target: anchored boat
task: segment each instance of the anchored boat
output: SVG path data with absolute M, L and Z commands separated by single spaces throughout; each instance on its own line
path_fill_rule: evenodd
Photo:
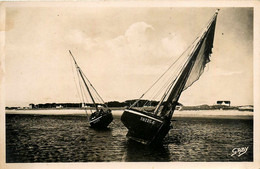
M 174 62 L 152 86 L 132 105 L 129 108 L 125 109 L 121 117 L 121 120 L 128 130 L 127 136 L 128 138 L 144 144 L 160 144 L 168 133 L 171 128 L 171 119 L 179 99 L 182 92 L 189 87 L 196 81 L 197 81 L 203 72 L 206 65 L 210 60 L 210 55 L 212 52 L 214 37 L 216 22 L 218 13 L 218 9 L 208 23 L 206 27 L 200 35 L 194 41 L 182 55 L 176 60 Z M 155 108 L 151 112 L 144 109 L 136 106 L 138 102 L 151 88 L 157 84 L 162 77 L 171 70 L 175 76 L 171 75 L 163 86 L 159 91 L 162 92 L 160 100 Z M 172 71 L 171 68 L 176 68 L 176 70 Z M 187 53 L 187 55 L 183 54 Z
M 91 114 L 89 118 L 89 122 L 92 128 L 106 128 L 113 120 L 113 116 L 110 109 L 108 107 L 105 103 L 104 101 L 93 86 L 89 80 L 85 75 L 81 69 L 78 65 L 74 57 L 71 52 L 70 50 L 69 52 L 70 54 L 73 59 L 76 69 L 79 79 L 80 92 L 81 92 L 82 99 L 83 105 L 85 105 L 84 100 L 86 100 L 86 96 L 84 90 L 84 86 L 87 91 L 94 106 L 95 107 L 94 112 L 91 112 Z M 93 92 L 94 93 L 96 94 L 96 98 L 100 100 L 103 103 L 98 105 L 93 96 Z M 85 111 L 87 111 L 86 108 Z M 90 111 L 92 111 L 91 108 Z

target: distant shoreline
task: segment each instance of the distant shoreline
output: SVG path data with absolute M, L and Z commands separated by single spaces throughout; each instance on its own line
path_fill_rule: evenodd
M 55 109 L 61 110 L 59 109 L 66 110 L 74 109 L 83 110 L 94 110 L 95 106 L 99 107 L 103 107 L 105 105 L 103 104 L 97 103 L 95 105 L 88 103 L 51 103 L 35 104 L 31 103 L 28 107 L 5 107 L 7 111 L 8 110 L 57 110 Z M 226 101 L 224 105 L 222 102 L 213 105 L 209 105 L 205 104 L 193 106 L 186 106 L 179 103 L 178 102 L 175 110 L 183 110 L 187 111 L 192 110 L 190 111 L 199 110 L 197 111 L 206 110 L 231 110 L 248 111 L 252 111 L 253 113 L 254 107 L 253 105 L 246 105 L 234 106 L 230 105 L 230 102 Z M 108 108 L 112 110 L 123 110 L 129 106 L 134 104 L 137 100 L 135 99 L 133 100 L 128 100 L 123 102 L 113 101 L 107 102 L 105 103 Z M 155 109 L 158 103 L 158 101 L 145 100 L 139 100 L 140 102 L 141 103 L 137 104 L 135 108 L 140 109 L 140 108 L 144 108 L 146 110 L 151 111 Z
M 197 111 L 214 110 L 232 110 L 245 111 L 249 111 L 253 112 L 254 110 L 253 106 L 252 105 L 242 106 L 232 106 L 214 105 L 211 106 L 207 105 L 202 105 L 198 106 L 183 106 L 179 107 L 177 106 L 176 110 L 183 111 Z M 64 108 L 24 108 L 16 109 L 8 108 L 5 110 L 95 110 L 95 108 L 93 107 L 84 107 L 86 108 L 78 107 L 66 107 Z M 127 108 L 125 107 L 109 107 L 109 109 L 114 110 L 123 110 Z M 151 106 L 150 107 L 146 107 L 146 109 L 153 109 L 156 107 Z M 139 108 L 138 106 L 137 108 Z
M 200 111 L 215 110 L 219 110 L 228 111 L 232 110 L 245 111 L 249 111 L 253 112 L 254 110 L 253 108 L 249 107 L 238 106 L 234 107 L 220 107 L 214 108 L 216 107 L 211 107 L 201 108 L 197 106 L 184 106 L 180 108 L 177 108 L 178 111 Z M 94 107 L 82 108 L 73 107 L 69 108 L 68 107 L 66 108 L 40 108 L 32 109 L 28 108 L 26 109 L 6 109 L 6 111 L 9 110 L 14 110 L 18 111 L 25 110 L 29 111 L 40 110 L 95 110 L 95 108 Z M 123 110 L 127 108 L 125 107 L 109 107 L 109 109 L 114 110 Z M 152 109 L 155 107 L 150 107 L 152 108 L 146 108 L 148 109 Z
M 253 119 L 253 113 L 252 111 L 248 111 L 228 110 L 181 110 L 176 110 L 173 115 L 173 119 L 186 118 L 206 118 L 213 119 L 211 118 L 218 119 Z M 6 110 L 6 115 L 14 114 L 27 115 L 52 115 L 57 116 L 55 115 L 74 116 L 86 116 L 86 111 L 83 109 L 75 109 L 68 108 L 70 109 L 38 109 L 18 110 Z M 112 109 L 112 113 L 115 117 L 119 117 L 122 115 L 123 111 L 122 109 Z M 91 112 L 89 109 L 87 112 L 88 116 L 89 114 L 90 116 Z

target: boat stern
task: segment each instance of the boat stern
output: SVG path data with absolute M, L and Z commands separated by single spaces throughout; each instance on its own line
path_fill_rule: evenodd
M 149 144 L 156 141 L 162 141 L 165 136 L 168 132 L 170 128 L 169 123 L 166 123 L 164 120 L 157 116 L 152 115 L 152 114 L 133 109 L 125 109 L 121 117 L 122 122 L 128 130 L 127 137 L 143 144 Z

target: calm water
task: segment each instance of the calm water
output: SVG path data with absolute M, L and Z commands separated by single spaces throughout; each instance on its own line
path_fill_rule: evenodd
M 183 161 L 187 162 L 200 161 L 253 161 L 253 120 L 233 119 L 217 119 L 195 118 L 178 118 L 172 122 L 174 129 L 172 129 L 167 137 L 164 145 L 159 147 L 150 147 L 129 141 L 126 137 L 127 130 L 121 122 L 119 116 L 114 117 L 114 121 L 110 124 L 109 129 L 99 131 L 89 128 L 86 116 L 30 115 L 12 115 L 6 115 L 6 163 L 27 162 L 90 162 L 113 161 Z M 247 152 L 239 157 L 237 155 L 231 156 L 233 148 L 249 147 Z

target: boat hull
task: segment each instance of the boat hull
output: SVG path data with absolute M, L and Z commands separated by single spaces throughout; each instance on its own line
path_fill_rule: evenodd
M 126 109 L 123 113 L 121 117 L 122 122 L 128 129 L 127 137 L 130 139 L 134 140 L 143 144 L 148 144 L 146 145 L 153 144 L 161 144 L 164 138 L 167 134 L 171 128 L 170 121 L 168 120 L 163 119 L 157 116 L 152 115 L 152 114 L 132 109 Z
M 112 112 L 111 114 L 110 112 L 105 114 L 92 118 L 94 117 L 90 117 L 89 121 L 92 128 L 107 128 L 108 125 L 113 121 L 113 117 Z

